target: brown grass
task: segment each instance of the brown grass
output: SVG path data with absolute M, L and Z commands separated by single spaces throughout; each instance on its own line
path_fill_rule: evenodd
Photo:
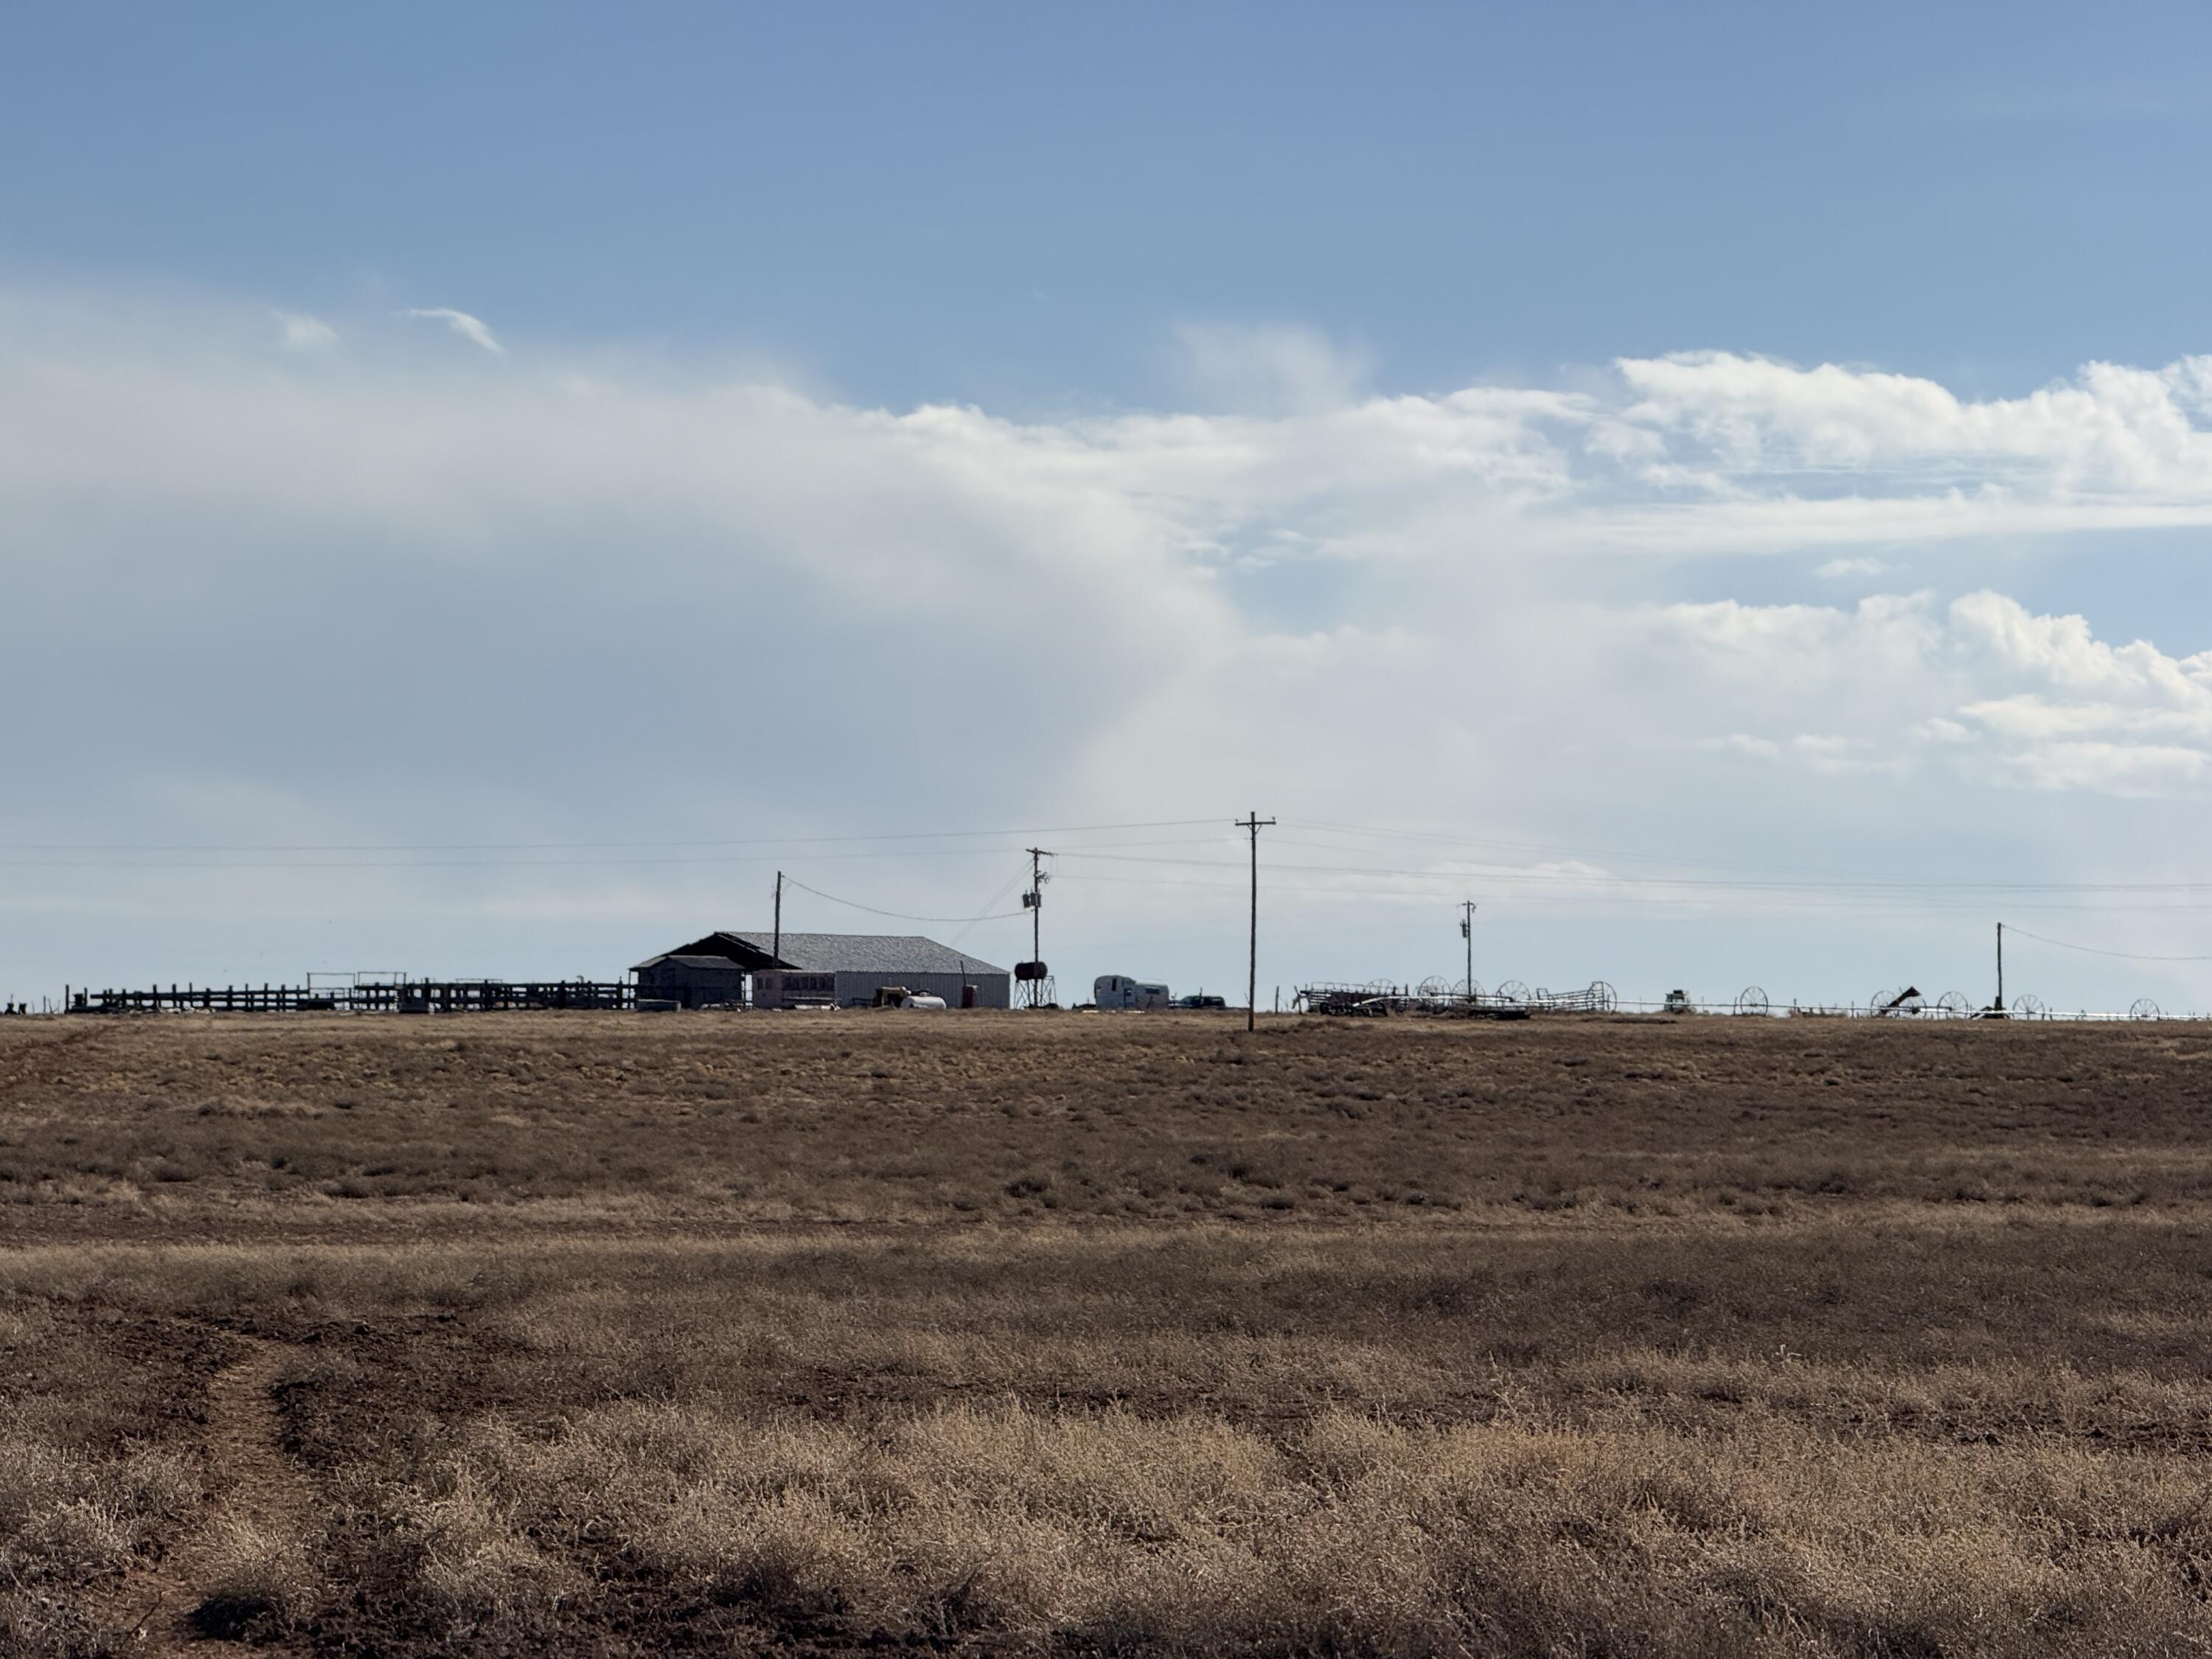
M 878 1645 L 1067 1653 L 2163 1654 L 2212 1645 L 2212 1250 L 2197 1036 L 2185 1028 L 1936 1030 L 1705 1022 L 1461 1028 L 1283 1024 L 1252 1041 L 1206 1019 L 543 1018 L 62 1024 L 0 1030 L 0 1158 L 14 1173 L 0 1273 L 0 1651 L 123 1652 L 135 1622 L 180 1645 L 200 1626 L 315 1653 L 846 1651 Z M 150 1620 L 121 1593 L 168 1573 L 178 1603 Z
M 175 1231 L 282 1218 L 297 1225 L 437 1222 L 459 1206 L 565 1206 L 571 1217 L 758 1222 L 1069 1218 L 1363 1222 L 1572 1212 L 1660 1216 L 1841 1210 L 1872 1200 L 2075 1206 L 2198 1205 L 2212 1198 L 2212 1158 L 2197 1118 L 2212 1028 L 1613 1019 L 1468 1027 L 1282 1020 L 1250 1042 L 1231 1022 L 1209 1018 L 971 1016 L 931 1024 L 904 1015 L 654 1018 L 546 1014 L 432 1020 L 219 1018 L 21 1023 L 0 1032 L 0 1230 Z

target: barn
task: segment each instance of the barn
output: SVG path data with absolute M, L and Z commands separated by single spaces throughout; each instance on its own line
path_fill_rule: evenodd
M 924 937 L 784 933 L 779 943 L 773 932 L 721 930 L 637 964 L 637 992 L 641 1000 L 665 1000 L 685 1007 L 711 1006 L 742 1000 L 760 1007 L 848 1006 L 872 1005 L 878 988 L 895 986 L 942 997 L 948 1007 L 1008 1008 L 1012 1004 L 1010 971 Z M 731 987 L 748 981 L 750 994 L 732 994 Z

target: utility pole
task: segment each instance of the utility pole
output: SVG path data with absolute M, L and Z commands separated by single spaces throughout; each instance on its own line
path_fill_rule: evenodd
M 1054 854 L 1045 849 L 1033 847 L 1026 849 L 1032 860 L 1032 886 L 1023 896 L 1023 903 L 1032 914 L 1032 957 L 1030 965 L 1035 975 L 1029 981 L 1028 1006 L 1033 1008 L 1042 1006 L 1043 995 L 1043 967 L 1041 951 L 1041 922 L 1042 886 L 1051 878 L 1042 870 L 1042 859 Z
M 2004 1008 L 2003 981 L 2002 944 L 2004 925 L 2001 921 L 1996 924 L 1996 997 L 1993 1008 L 1998 1012 Z
M 1259 820 L 1255 809 L 1243 821 L 1236 821 L 1235 826 L 1247 830 L 1250 836 L 1251 851 L 1251 884 L 1250 920 L 1248 963 L 1248 1032 L 1255 1030 L 1256 1014 L 1256 915 L 1258 890 L 1257 870 L 1257 840 L 1260 829 L 1274 826 L 1276 820 Z
M 785 1000 L 782 994 L 781 947 L 781 909 L 784 876 L 780 870 L 776 872 L 774 908 L 774 942 L 772 949 L 773 969 L 775 973 L 777 990 L 775 1006 L 781 1010 Z
M 1463 938 L 1467 942 L 1467 972 L 1464 994 L 1471 1006 L 1474 994 L 1474 981 L 1472 969 L 1472 925 L 1478 905 L 1474 901 L 1463 901 L 1460 927 Z

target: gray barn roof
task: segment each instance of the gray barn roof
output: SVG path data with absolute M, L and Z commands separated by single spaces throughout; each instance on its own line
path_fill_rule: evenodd
M 781 937 L 781 958 L 771 953 L 776 938 L 771 931 L 720 931 L 638 965 L 646 968 L 669 957 L 714 957 L 750 970 L 781 967 L 795 972 L 872 974 L 957 974 L 964 970 L 973 976 L 1003 975 L 1009 970 L 921 936 L 874 935 L 785 933 Z

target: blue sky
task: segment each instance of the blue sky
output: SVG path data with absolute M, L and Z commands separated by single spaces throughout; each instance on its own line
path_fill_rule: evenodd
M 1057 965 L 1223 985 L 1239 970 L 1229 817 L 1251 806 L 1285 817 L 1286 892 L 1267 980 L 1423 976 L 1458 962 L 1451 902 L 1480 889 L 1492 978 L 1844 998 L 1905 977 L 1974 989 L 1994 920 L 2145 955 L 2195 955 L 2193 824 L 2212 778 L 2212 659 L 2202 552 L 2212 517 L 2212 366 L 2202 295 L 2212 227 L 2191 205 L 2212 161 L 2204 14 L 2184 8 L 24 8 L 0 64 L 0 682 L 18 788 L 0 804 L 0 994 L 97 980 L 270 978 L 344 965 L 514 975 L 611 970 L 704 925 L 753 924 L 775 866 L 889 909 L 970 915 L 1046 826 L 1181 825 L 1079 831 L 1054 899 Z M 2212 1003 L 2203 966 L 2054 956 L 2039 992 L 2057 1001 Z M 862 860 L 837 836 L 1005 828 L 952 850 L 889 842 Z M 1017 955 L 1019 926 L 989 922 L 978 948 Z
M 1964 392 L 2021 391 L 2093 357 L 2160 363 L 2192 349 L 2210 228 L 2186 206 L 2212 160 L 2201 8 L 1799 7 L 121 7 L 92 4 L 19 9 L 0 68 L 0 216 L 16 269 L 275 294 L 308 309 L 366 294 L 434 292 L 540 340 L 636 339 L 680 352 L 762 354 L 864 401 L 970 400 L 1022 408 L 1155 401 L 1171 392 L 1161 333 L 1188 318 L 1293 319 L 1368 349 L 1385 384 L 1428 389 L 1703 345 L 1925 373 Z

